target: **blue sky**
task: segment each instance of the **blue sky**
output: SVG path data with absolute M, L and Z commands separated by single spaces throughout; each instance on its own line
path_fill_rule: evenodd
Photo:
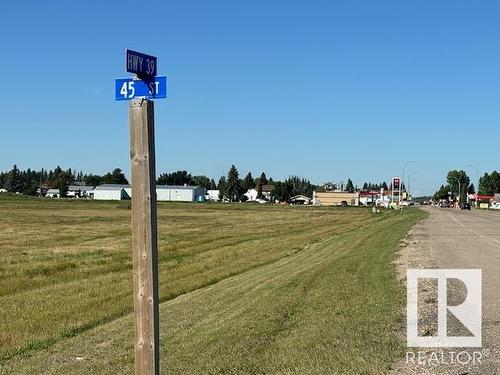
M 315 183 L 353 179 L 355 183 L 386 180 L 401 173 L 405 160 L 417 160 L 406 171 L 419 171 L 412 176 L 412 188 L 420 194 L 433 192 L 443 181 L 447 169 L 466 169 L 475 180 L 476 172 L 467 165 L 476 165 L 481 173 L 500 168 L 498 146 L 500 111 L 500 22 L 500 3 L 495 1 L 272 1 L 215 1 L 164 2 L 96 1 L 7 2 L 0 7 L 1 56 L 0 61 L 1 105 L 0 170 L 8 170 L 15 163 L 22 168 L 52 168 L 58 165 L 101 174 L 116 167 L 129 171 L 128 104 L 114 101 L 114 78 L 125 77 L 124 48 L 130 48 L 158 56 L 158 72 L 169 77 L 169 99 L 156 101 L 157 172 L 183 169 L 216 178 L 226 173 L 231 164 L 236 164 L 241 174 L 265 172 L 276 179 L 293 174 L 310 178 Z

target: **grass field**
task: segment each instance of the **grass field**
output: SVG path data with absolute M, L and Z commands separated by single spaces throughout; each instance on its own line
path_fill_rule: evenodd
M 159 204 L 161 331 L 162 374 L 377 374 L 385 371 L 403 349 L 395 334 L 404 295 L 396 281 L 392 261 L 400 239 L 415 222 L 424 216 L 423 211 L 387 212 L 376 215 L 365 209 L 199 204 Z M 130 211 L 126 202 L 117 203 L 86 201 L 0 199 L 0 374 L 119 374 L 133 372 L 132 327 Z

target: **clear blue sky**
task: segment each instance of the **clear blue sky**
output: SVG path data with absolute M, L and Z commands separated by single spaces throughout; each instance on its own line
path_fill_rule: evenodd
M 0 60 L 1 106 L 0 170 L 8 170 L 15 162 L 21 168 L 53 168 L 58 165 L 101 174 L 118 166 L 129 173 L 129 140 L 127 103 L 114 101 L 114 78 L 125 77 L 124 48 L 131 48 L 158 56 L 158 71 L 169 78 L 169 98 L 156 102 L 157 172 L 181 169 L 218 178 L 234 163 L 242 174 L 266 172 L 276 179 L 293 174 L 310 178 L 314 183 L 352 179 L 356 182 L 389 180 L 400 173 L 406 159 L 419 162 L 406 169 L 420 171 L 413 175 L 413 186 L 420 194 L 434 192 L 449 169 L 476 165 L 481 172 L 499 169 L 500 71 L 500 3 L 496 1 L 282 1 L 258 1 L 247 2 L 225 1 L 91 1 L 5 2 L 0 10 L 1 56 Z M 468 172 L 475 179 L 475 171 L 469 168 Z

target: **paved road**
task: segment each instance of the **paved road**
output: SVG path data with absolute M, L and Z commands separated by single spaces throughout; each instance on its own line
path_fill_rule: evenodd
M 403 371 L 405 366 L 398 365 L 398 373 L 461 374 L 500 374 L 500 212 L 482 211 L 477 210 L 467 211 L 427 207 L 423 209 L 430 213 L 430 217 L 415 227 L 411 235 L 410 243 L 407 249 L 403 251 L 404 266 L 411 268 L 454 268 L 481 269 L 483 285 L 483 349 L 487 349 L 485 353 L 487 357 L 481 364 L 470 368 L 466 366 L 442 366 L 434 368 L 411 366 Z

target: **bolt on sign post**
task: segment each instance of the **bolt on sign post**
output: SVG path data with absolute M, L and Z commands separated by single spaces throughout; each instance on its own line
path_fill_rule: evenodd
M 126 71 L 136 74 L 136 78 L 115 79 L 115 100 L 131 100 L 129 105 L 130 127 L 130 145 L 132 192 L 132 229 L 134 320 L 135 337 L 134 341 L 135 355 L 135 375 L 159 375 L 159 332 L 158 257 L 157 222 L 155 155 L 154 126 L 154 102 L 148 99 L 157 98 L 166 98 L 166 77 L 156 77 L 157 58 L 130 50 L 126 50 Z

